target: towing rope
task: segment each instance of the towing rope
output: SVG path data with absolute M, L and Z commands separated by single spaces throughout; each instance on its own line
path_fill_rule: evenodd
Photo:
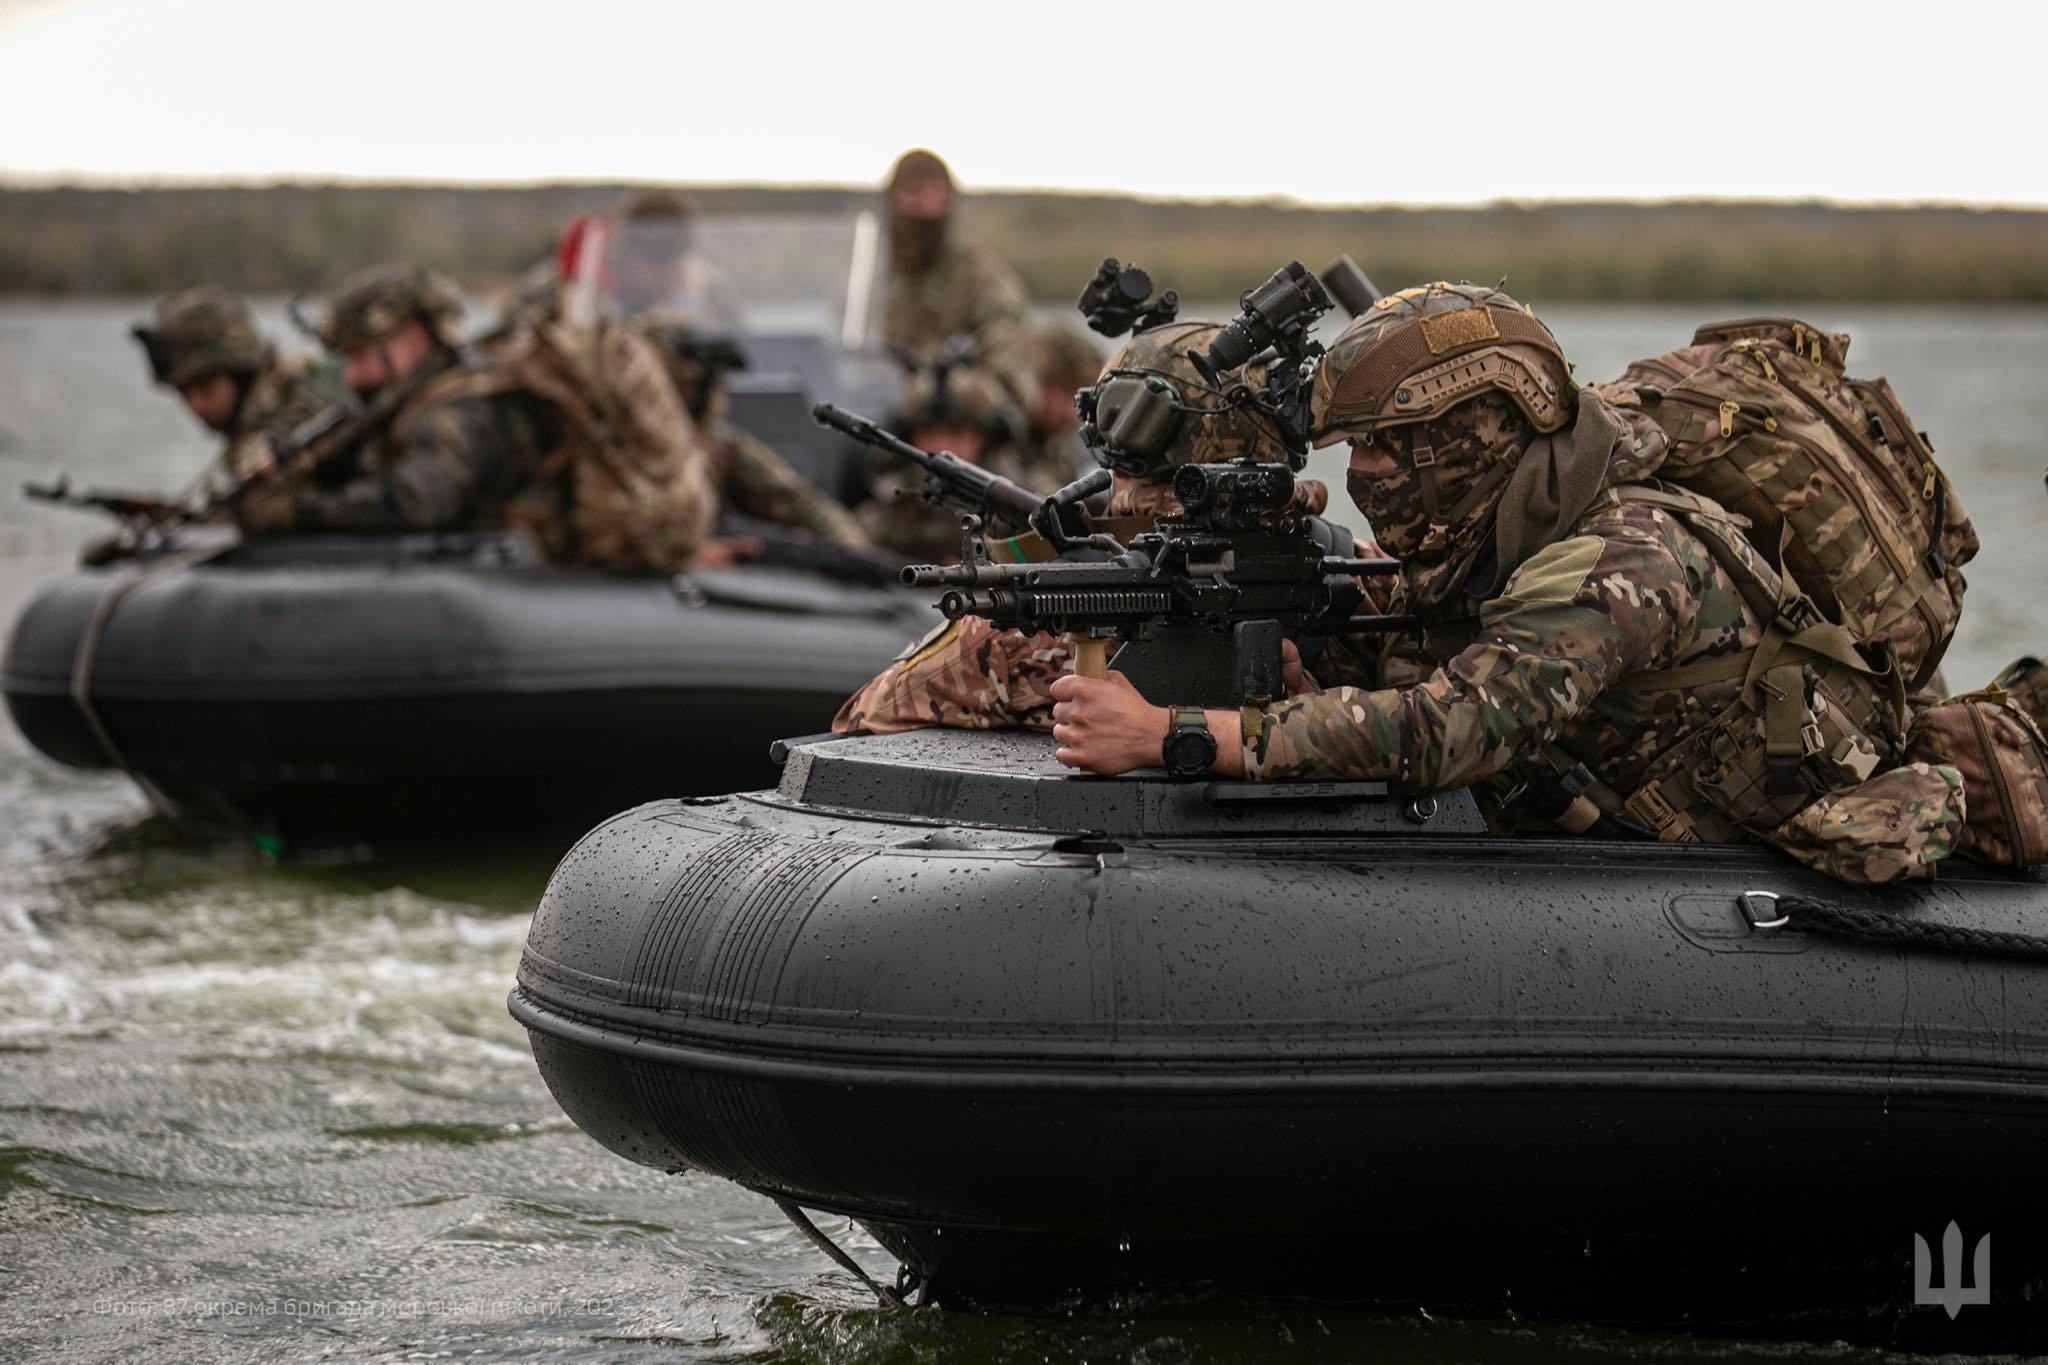
M 133 592 L 215 558 L 233 546 L 229 544 L 202 546 L 168 554 L 111 586 L 97 598 L 76 650 L 67 690 L 94 739 L 111 762 L 136 783 L 159 816 L 175 824 L 179 820 L 172 805 L 148 778 L 131 765 L 105 724 L 92 697 L 92 677 L 100 646 L 118 608 Z
M 776 1198 L 773 1202 L 814 1245 L 842 1268 L 849 1272 L 875 1294 L 881 1307 L 886 1309 L 904 1307 L 907 1301 L 897 1292 L 878 1283 L 847 1253 L 840 1248 L 816 1226 L 794 1202 Z
M 1989 930 L 1932 921 L 1874 909 L 1833 905 L 1807 897 L 1781 896 L 1771 892 L 1749 891 L 1738 898 L 1753 930 L 1764 931 L 1787 928 L 1867 942 L 1933 949 L 1953 953 L 2048 961 L 2048 937 Z

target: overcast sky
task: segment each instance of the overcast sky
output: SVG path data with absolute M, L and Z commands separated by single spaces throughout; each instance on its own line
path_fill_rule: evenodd
M 872 183 L 907 145 L 933 145 L 969 187 L 1068 187 L 1179 196 L 1285 196 L 1312 202 L 1469 202 L 1499 198 L 1733 196 L 2048 204 L 2048 118 L 2042 114 L 2042 4 L 1716 4 L 1394 3 L 1069 4 L 1062 0 L 927 4 L 666 0 L 321 0 L 0 0 L 0 178 L 601 180 Z

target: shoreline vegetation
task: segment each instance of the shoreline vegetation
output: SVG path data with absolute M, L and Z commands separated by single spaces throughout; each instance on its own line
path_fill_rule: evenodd
M 1436 278 L 1506 281 L 1524 300 L 1629 302 L 1793 298 L 1809 302 L 2048 303 L 2048 211 L 2009 208 L 1840 206 L 1814 202 L 1506 203 L 1472 207 L 1311 207 L 1282 202 L 1171 201 L 1090 194 L 987 192 L 965 198 L 961 234 L 1013 263 L 1038 301 L 1071 300 L 1105 254 L 1135 259 L 1185 298 L 1231 298 L 1292 256 L 1315 268 L 1346 251 L 1385 289 Z M 410 258 L 446 270 L 474 289 L 497 289 L 551 250 L 555 234 L 572 214 L 614 207 L 630 187 L 586 184 L 522 187 L 284 185 L 265 187 L 173 188 L 0 188 L 0 295 L 152 294 L 203 281 L 255 293 L 328 286 L 354 266 Z M 875 191 L 848 188 L 680 187 L 705 214 L 844 213 L 877 204 Z

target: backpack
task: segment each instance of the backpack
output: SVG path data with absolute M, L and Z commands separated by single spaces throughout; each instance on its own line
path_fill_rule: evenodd
M 1751 522 L 1750 540 L 1769 557 L 1782 553 L 1788 571 L 1824 614 L 1862 644 L 1890 644 L 1909 692 L 1930 684 L 1955 629 L 1965 584 L 1959 569 L 1979 548 L 1976 535 L 1924 434 L 1916 430 L 1886 380 L 1850 380 L 1843 369 L 1849 338 L 1790 319 L 1764 317 L 1708 324 L 1698 329 L 1690 346 L 1629 365 L 1619 380 L 1591 387 L 1618 406 L 1639 408 L 1665 431 L 1673 446 L 1657 477 L 1708 496 Z
M 2048 742 L 2035 722 L 1995 682 L 1991 688 L 1944 701 L 1917 712 L 1908 735 L 1907 758 L 1952 765 L 1963 774 L 1965 819 L 1958 845 L 1964 852 L 1993 865 L 2023 869 L 2048 860 Z
M 539 318 L 495 340 L 486 357 L 430 383 L 393 425 L 399 430 L 427 402 L 523 391 L 543 401 L 560 418 L 560 440 L 541 460 L 528 490 L 506 508 L 507 523 L 533 533 L 551 556 L 626 571 L 676 572 L 685 567 L 717 514 L 717 498 L 706 447 L 682 407 L 658 353 L 642 337 L 609 322 L 574 328 Z

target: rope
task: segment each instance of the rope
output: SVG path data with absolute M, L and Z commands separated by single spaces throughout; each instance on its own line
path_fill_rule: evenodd
M 1767 893 L 1750 892 L 1741 899 L 1754 928 L 1761 930 L 1783 927 L 1856 940 L 1969 954 L 2048 962 L 2048 937 L 1983 929 L 1931 921 L 1869 908 L 1836 906 L 1804 897 L 1777 897 Z M 1768 897 L 1775 910 L 1776 919 L 1761 919 L 1753 899 Z
M 116 767 L 136 783 L 159 816 L 177 824 L 176 811 L 155 785 L 129 763 L 105 724 L 91 696 L 92 675 L 100 647 L 118 607 L 135 591 L 218 556 L 233 546 L 229 544 L 202 546 L 170 554 L 110 587 L 96 601 L 75 653 L 68 692 L 99 746 Z
M 781 1199 L 774 1199 L 775 1204 L 812 1243 L 838 1265 L 853 1275 L 875 1294 L 881 1307 L 886 1309 L 905 1307 L 905 1300 L 899 1293 L 878 1283 L 848 1254 L 831 1241 L 804 1213 L 795 1203 Z

